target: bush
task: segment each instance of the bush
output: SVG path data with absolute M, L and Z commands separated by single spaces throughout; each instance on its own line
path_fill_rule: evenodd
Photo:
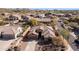
M 7 24 L 6 23 L 2 21 L 0 21 L 0 26 L 3 25 Z
M 65 29 L 62 29 L 60 32 L 61 35 L 66 39 L 70 38 L 69 37 L 69 31 Z
M 61 38 L 56 37 L 54 38 L 53 39 L 53 44 L 57 46 L 61 46 L 62 45 L 62 41 Z
M 69 21 L 65 20 L 64 19 L 64 24 L 69 24 Z
M 57 17 L 53 17 L 52 22 L 51 20 L 51 25 L 54 30 L 55 28 L 56 23 L 57 25 Z
M 24 25 L 23 27 L 23 31 L 24 31 L 30 26 L 28 25 Z
M 62 48 L 62 47 L 66 48 L 67 44 L 67 43 L 63 38 L 62 36 L 57 36 L 59 37 L 54 37 L 52 40 L 52 41 L 54 45 Z
M 68 20 L 71 22 L 77 22 L 79 25 L 79 16 L 75 16 L 73 17 L 72 17 Z
M 37 20 L 33 18 L 32 20 L 31 18 L 30 25 L 33 26 L 38 25 L 38 21 Z

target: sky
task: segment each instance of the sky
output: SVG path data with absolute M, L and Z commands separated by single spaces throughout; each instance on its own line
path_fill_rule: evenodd
M 1 0 L 0 3 L 0 8 L 41 8 L 39 9 L 47 8 L 52 9 L 50 8 L 54 8 L 57 9 L 55 8 L 64 9 L 79 9 L 79 1 L 77 0 Z
M 79 8 L 30 8 L 33 10 L 79 10 Z

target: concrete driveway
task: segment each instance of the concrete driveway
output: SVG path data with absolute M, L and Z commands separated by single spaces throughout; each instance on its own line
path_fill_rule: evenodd
M 0 51 L 5 51 L 7 48 L 8 50 L 8 48 L 10 45 L 14 40 L 14 39 L 10 40 L 3 40 L 5 41 L 1 40 L 0 41 Z

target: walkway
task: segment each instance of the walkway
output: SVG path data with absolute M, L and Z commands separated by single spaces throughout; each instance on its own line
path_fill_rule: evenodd
M 37 43 L 37 41 L 29 41 L 31 42 L 27 42 L 27 47 L 26 45 L 25 51 L 34 51 Z

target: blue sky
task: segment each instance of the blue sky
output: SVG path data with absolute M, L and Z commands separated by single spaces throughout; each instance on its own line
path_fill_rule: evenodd
M 30 9 L 37 10 L 35 9 L 42 10 L 79 10 L 79 8 L 32 8 Z

